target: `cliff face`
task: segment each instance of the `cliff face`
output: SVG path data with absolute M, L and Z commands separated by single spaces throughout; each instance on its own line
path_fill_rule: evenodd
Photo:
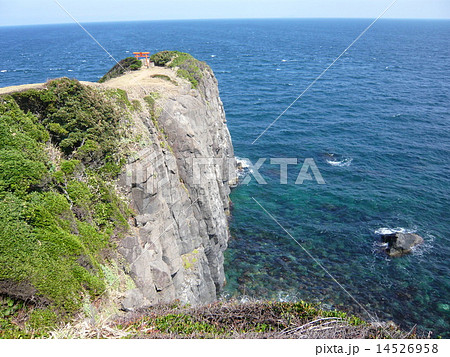
M 212 302 L 224 284 L 223 257 L 229 235 L 227 217 L 229 213 L 229 179 L 233 180 L 235 165 L 232 146 L 215 77 L 207 65 L 179 52 L 167 52 L 160 58 L 162 65 L 132 71 L 100 83 L 83 82 L 62 78 L 47 83 L 0 89 L 0 293 L 25 301 L 34 301 L 72 312 L 79 310 L 85 298 L 122 296 L 122 306 L 127 309 L 178 299 L 193 304 Z M 117 289 L 117 294 L 109 294 L 109 289 Z M 127 203 L 135 213 L 130 215 Z
M 127 292 L 122 304 L 125 309 L 132 309 L 142 306 L 176 299 L 193 304 L 210 302 L 216 299 L 218 291 L 224 286 L 223 255 L 229 236 L 228 226 L 230 181 L 234 172 L 234 154 L 222 104 L 218 91 L 217 82 L 210 68 L 205 65 L 201 69 L 201 78 L 196 89 L 186 80 L 178 77 L 175 70 L 162 67 L 143 69 L 109 81 L 105 85 L 125 90 L 130 101 L 140 109 L 134 112 L 131 127 L 139 142 L 129 157 L 126 167 L 120 177 L 120 185 L 137 214 L 132 225 L 132 233 L 121 241 L 119 250 L 129 264 L 130 274 L 136 284 L 136 288 Z

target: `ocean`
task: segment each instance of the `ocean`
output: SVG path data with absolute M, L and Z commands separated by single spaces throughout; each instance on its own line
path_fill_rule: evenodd
M 258 172 L 267 184 L 259 184 L 253 174 L 248 184 L 243 183 L 233 190 L 232 236 L 225 258 L 227 284 L 223 296 L 250 299 L 304 300 L 315 302 L 329 309 L 342 309 L 368 319 L 373 316 L 385 321 L 394 321 L 407 330 L 417 325 L 420 331 L 434 331 L 434 336 L 450 337 L 450 217 L 448 201 L 450 194 L 450 42 L 450 20 L 380 20 L 358 41 L 258 140 L 254 141 L 370 23 L 369 19 L 288 19 L 282 20 L 250 20 L 172 21 L 84 24 L 86 28 L 111 55 L 118 59 L 130 56 L 133 51 L 177 50 L 190 53 L 211 66 L 217 76 L 236 155 L 244 165 L 266 159 Z M 114 65 L 114 61 L 77 24 L 18 27 L 0 27 L 0 87 L 39 82 L 63 76 L 95 82 Z M 389 231 L 417 232 L 426 241 L 410 255 L 395 259 L 388 258 L 380 249 L 380 233 Z M 295 183 L 305 159 L 312 159 L 326 184 L 319 184 L 314 180 L 304 180 L 302 184 Z M 290 159 L 285 184 L 280 184 L 280 166 L 270 160 Z

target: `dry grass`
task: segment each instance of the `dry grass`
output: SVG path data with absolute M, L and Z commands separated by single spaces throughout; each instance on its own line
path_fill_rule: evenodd
M 418 338 L 413 332 L 406 333 L 394 325 L 375 326 L 341 312 L 334 312 L 324 311 L 304 302 L 294 303 L 266 302 L 220 302 L 199 307 L 184 307 L 176 305 L 159 305 L 123 317 L 117 321 L 118 326 L 128 333 L 128 338 L 230 338 L 299 339 L 312 338 L 316 339 L 393 338 Z
M 114 339 L 126 337 L 128 333 L 115 327 L 113 322 L 110 316 L 102 316 L 95 319 L 81 319 L 73 323 L 69 323 L 49 333 L 50 337 L 56 339 L 89 339 L 110 338 Z

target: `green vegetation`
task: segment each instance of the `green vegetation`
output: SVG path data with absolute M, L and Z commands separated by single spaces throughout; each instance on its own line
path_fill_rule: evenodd
M 177 52 L 178 51 L 161 51 L 150 56 L 150 60 L 157 66 L 164 66 L 170 62 L 173 58 Z
M 195 266 L 198 261 L 198 250 L 196 249 L 189 253 L 185 254 L 181 256 L 183 264 L 183 266 L 186 270 L 189 269 L 190 269 Z
M 81 306 L 84 298 L 93 298 L 105 291 L 104 257 L 106 251 L 114 247 L 114 238 L 123 234 L 128 230 L 127 218 L 131 213 L 117 195 L 110 180 L 116 177 L 125 161 L 118 149 L 122 115 L 120 98 L 111 98 L 74 80 L 64 78 L 49 82 L 45 90 L 31 90 L 0 98 L 0 283 L 0 293 L 23 300 L 32 300 L 47 308 L 34 311 L 30 318 L 31 327 L 53 323 L 56 313 L 69 313 L 77 311 Z
M 61 318 L 59 314 L 54 309 L 50 308 L 41 308 L 35 309 L 30 313 L 30 316 L 27 322 L 27 327 L 33 331 L 40 333 L 46 333 L 57 325 Z
M 85 164 L 96 167 L 103 165 L 105 161 L 110 162 L 118 162 L 117 148 L 119 139 L 118 130 L 121 114 L 114 102 L 92 88 L 84 86 L 77 81 L 63 78 L 49 82 L 46 90 L 31 90 L 12 94 L 13 101 L 6 101 L 3 105 L 3 112 L 10 111 L 14 114 L 18 109 L 27 115 L 22 120 L 26 120 L 26 132 L 44 144 L 50 137 L 51 142 L 66 155 L 80 160 Z M 126 95 L 118 90 L 116 93 L 119 100 L 123 101 Z M 18 107 L 14 109 L 14 101 Z M 22 117 L 19 112 L 15 115 Z M 13 141 L 18 142 L 14 137 Z
M 154 111 L 155 109 L 156 100 L 160 98 L 160 94 L 157 92 L 151 92 L 150 95 L 146 96 L 143 98 L 144 100 L 148 105 L 149 106 L 149 110 Z
M 133 111 L 142 111 L 142 106 L 140 102 L 140 101 L 135 99 L 131 101 L 131 104 Z
M 369 324 L 355 316 L 348 315 L 344 312 L 322 310 L 318 306 L 304 302 L 277 302 L 266 301 L 262 302 L 241 303 L 237 302 L 220 302 L 200 307 L 192 307 L 177 305 L 161 305 L 150 308 L 141 316 L 117 326 L 131 332 L 129 337 L 142 338 L 303 338 L 307 337 L 322 338 L 356 338 L 417 337 L 402 333 L 396 326 L 383 329 Z
M 8 297 L 4 297 L 0 296 L 0 338 L 10 339 L 14 339 L 29 338 L 33 336 L 19 327 L 16 323 L 12 323 L 18 319 L 20 313 L 24 308 L 24 302 L 18 302 Z
M 133 107 L 128 98 L 128 93 L 124 90 L 120 89 L 116 88 L 118 89 L 111 89 L 105 92 L 110 97 L 115 98 L 116 100 L 120 105 L 122 109 L 130 109 L 130 111 Z
M 99 83 L 102 83 L 110 79 L 118 77 L 122 75 L 127 71 L 131 71 L 140 69 L 142 65 L 142 62 L 134 57 L 128 57 L 120 61 L 109 71 L 99 80 Z
M 156 105 L 156 100 L 160 98 L 160 94 L 157 92 L 151 92 L 150 95 L 146 96 L 143 98 L 147 105 L 152 120 L 158 130 L 159 130 L 158 126 L 157 119 L 161 113 L 157 110 L 159 109 Z
M 0 295 L 0 338 L 5 339 L 23 339 L 48 337 L 48 331 L 54 328 L 59 322 L 65 322 L 65 319 L 61 315 L 51 308 L 40 308 L 36 309 L 29 304 L 27 306 L 23 301 L 11 299 L 13 298 Z
M 151 76 L 152 78 L 156 78 L 164 80 L 169 82 L 175 85 L 176 86 L 178 86 L 178 83 L 170 78 L 170 77 L 166 75 L 156 74 Z
M 190 54 L 177 51 L 162 51 L 151 56 L 150 59 L 158 66 L 166 66 L 170 68 L 178 68 L 177 73 L 179 77 L 187 79 L 191 84 L 193 88 L 198 88 L 200 82 L 203 76 L 202 71 L 208 67 L 204 62 L 199 61 L 190 55 Z
M 158 317 L 153 320 L 154 328 L 163 333 L 173 333 L 181 335 L 190 335 L 194 333 L 199 333 L 208 335 L 223 334 L 226 332 L 222 329 L 218 329 L 214 326 L 209 323 L 197 321 L 191 316 L 183 314 L 169 314 L 164 316 Z

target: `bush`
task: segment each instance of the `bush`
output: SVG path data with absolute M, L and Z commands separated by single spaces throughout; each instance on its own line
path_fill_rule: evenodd
M 77 81 L 66 78 L 62 78 L 48 82 L 47 89 L 38 91 L 34 90 L 12 94 L 12 96 L 20 108 L 25 112 L 33 113 L 38 119 L 37 131 L 47 128 L 46 138 L 50 137 L 53 143 L 67 155 L 72 155 L 83 162 L 98 167 L 102 165 L 106 157 L 113 159 L 119 140 L 119 123 L 121 119 L 121 111 L 102 94 L 89 87 L 83 85 Z M 125 101 L 129 103 L 123 91 L 116 94 L 115 100 L 120 102 Z M 30 131 L 35 128 L 30 127 Z
M 161 51 L 161 52 L 154 54 L 150 56 L 150 60 L 157 66 L 164 66 L 170 62 L 178 53 L 177 51 Z
M 120 98 L 107 98 L 103 94 L 69 79 L 65 78 L 48 82 L 47 89 L 27 91 L 0 98 L 0 281 L 8 283 L 0 286 L 0 293 L 22 299 L 28 299 L 72 313 L 81 307 L 83 296 L 98 296 L 105 288 L 101 266 L 103 250 L 110 246 L 110 237 L 126 232 L 128 209 L 117 196 L 113 188 L 105 180 L 114 179 L 124 161 L 118 149 L 121 126 Z M 61 162 L 52 162 L 46 152 L 50 140 L 60 150 Z M 47 309 L 36 314 L 36 320 L 53 321 Z
M 141 61 L 134 57 L 128 57 L 120 61 L 109 70 L 99 81 L 99 83 L 102 83 L 110 79 L 118 77 L 122 75 L 126 72 L 131 70 L 131 71 L 140 69 L 142 65 Z
M 47 171 L 45 165 L 41 162 L 37 162 L 26 158 L 22 153 L 15 150 L 0 150 L 0 192 L 11 191 L 19 195 L 21 195 L 29 191 L 30 187 L 34 185 L 38 185 L 42 180 Z
M 203 62 L 199 61 L 190 55 L 190 54 L 177 51 L 162 51 L 151 56 L 151 60 L 158 66 L 166 66 L 172 68 L 178 68 L 177 73 L 179 77 L 187 79 L 191 84 L 193 88 L 197 88 L 203 76 L 202 71 L 209 67 Z

